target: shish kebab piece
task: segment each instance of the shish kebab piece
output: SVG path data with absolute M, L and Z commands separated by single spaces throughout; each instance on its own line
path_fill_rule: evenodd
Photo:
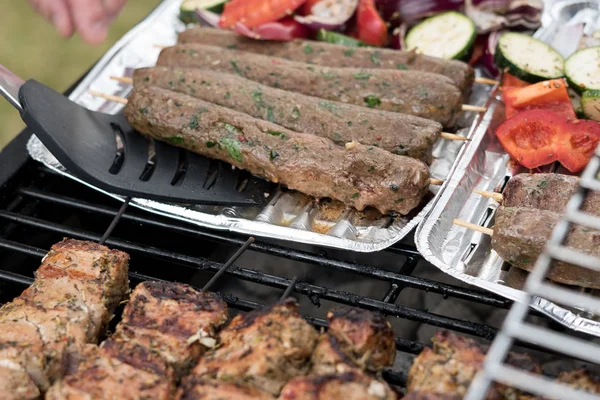
M 420 204 L 431 183 L 438 184 L 442 181 L 430 179 L 427 165 L 419 160 L 393 154 L 373 146 L 365 146 L 355 142 L 346 143 L 345 148 L 336 145 L 327 139 L 308 134 L 294 132 L 268 122 L 178 93 L 155 87 L 146 87 L 134 91 L 128 100 L 120 99 L 127 104 L 125 111 L 128 121 L 136 130 L 155 139 L 166 141 L 202 155 L 227 162 L 237 167 L 317 198 L 330 197 L 361 210 L 368 206 L 376 207 L 382 213 L 394 211 L 404 215 Z M 114 101 L 114 96 L 105 96 Z
M 228 49 L 234 49 L 276 57 L 304 63 L 334 67 L 394 69 L 401 69 L 424 71 L 440 74 L 452 79 L 462 92 L 468 97 L 474 78 L 474 70 L 468 64 L 454 60 L 447 60 L 423 55 L 412 52 L 375 48 L 350 47 L 317 41 L 297 40 L 286 42 L 255 40 L 241 36 L 231 31 L 204 27 L 193 27 L 179 34 L 178 43 L 182 44 L 193 43 L 210 45 Z
M 96 342 L 100 333 L 104 331 L 118 303 L 126 294 L 129 255 L 95 243 L 70 239 L 66 239 L 54 245 L 43 259 L 41 265 L 37 271 L 34 283 L 12 302 L 5 304 L 0 310 L 0 399 L 25 400 L 36 399 L 54 382 L 76 366 L 84 355 L 86 344 Z
M 248 79 L 270 86 L 332 101 L 337 101 L 375 109 L 413 115 L 433 120 L 440 123 L 445 127 L 453 127 L 463 110 L 461 92 L 450 79 L 441 75 L 418 71 L 382 70 L 347 68 L 333 68 L 293 62 L 283 59 L 198 44 L 186 44 L 167 48 L 161 52 L 156 65 L 162 66 L 205 69 L 239 75 Z M 485 111 L 485 108 L 466 106 L 465 110 Z
M 123 83 L 133 84 L 135 88 L 152 85 L 182 93 L 272 122 L 297 132 L 308 133 L 328 138 L 340 145 L 354 140 L 365 145 L 374 145 L 393 153 L 427 161 L 431 158 L 432 146 L 439 137 L 451 140 L 468 140 L 462 136 L 443 132 L 439 123 L 414 116 L 376 110 L 344 103 L 328 101 L 259 84 L 238 76 L 206 70 L 162 67 L 136 69 L 132 78 L 110 77 Z

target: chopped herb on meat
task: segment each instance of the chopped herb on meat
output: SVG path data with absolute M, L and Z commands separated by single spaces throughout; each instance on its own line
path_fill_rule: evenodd
M 371 76 L 371 74 L 369 74 L 363 71 L 359 71 L 361 72 L 356 73 L 353 75 L 355 79 L 360 80 L 366 80 L 370 78 Z
M 355 193 L 350 197 L 353 199 L 355 199 L 359 197 L 359 193 Z
M 272 149 L 270 151 L 270 159 L 273 160 L 278 157 L 279 157 L 279 153 L 276 150 Z
M 215 146 L 216 145 L 218 144 L 212 141 L 208 141 L 205 143 L 207 148 L 211 148 Z
M 377 97 L 374 95 L 369 95 L 364 98 L 365 104 L 366 102 L 367 107 L 372 108 L 374 108 L 380 105 L 381 104 L 381 100 Z
M 262 104 L 262 95 L 263 95 L 262 91 L 260 91 L 256 90 L 258 91 L 253 91 L 251 94 L 251 96 L 254 101 L 255 102 L 260 104 L 261 102 Z
M 399 70 L 408 70 L 408 68 L 406 64 L 397 64 L 396 67 Z
M 293 110 L 291 115 L 293 119 L 298 119 L 300 116 L 300 112 L 297 106 L 294 106 Z
M 172 136 L 170 137 L 166 137 L 165 140 L 173 144 L 177 145 L 185 143 L 184 142 L 184 138 L 182 137 L 176 136 Z
M 355 51 L 354 47 L 349 49 L 344 51 L 344 56 L 348 57 L 352 57 L 354 55 Z
M 242 162 L 241 143 L 236 139 L 235 139 L 224 137 L 226 138 L 221 138 L 220 142 L 227 151 L 231 158 L 239 162 Z M 233 128 L 237 130 L 238 129 L 228 124 L 225 124 Z
M 307 54 L 313 53 L 313 51 L 312 47 L 308 44 L 306 44 L 303 49 L 304 53 Z
M 243 74 L 241 70 L 238 66 L 236 62 L 234 61 L 232 61 L 230 62 L 234 70 L 237 75 L 243 76 Z
M 269 122 L 273 122 L 274 121 L 274 117 L 273 110 L 271 106 L 269 106 L 267 110 L 267 119 Z
M 229 134 L 236 135 L 236 136 L 242 134 L 241 130 L 231 124 L 225 123 L 225 128 Z
M 381 64 L 380 53 L 379 51 L 375 51 L 371 54 L 370 58 L 371 62 L 376 65 L 380 65 Z

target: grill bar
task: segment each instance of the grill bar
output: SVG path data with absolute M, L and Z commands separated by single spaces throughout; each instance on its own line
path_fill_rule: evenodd
M 315 264 L 348 272 L 397 284 L 401 288 L 410 287 L 461 299 L 503 308 L 510 308 L 511 301 L 482 291 L 436 282 L 422 278 L 418 278 L 401 274 L 410 270 L 401 270 L 400 274 L 383 270 L 367 265 L 335 260 L 319 255 L 303 251 L 255 241 L 249 248 L 251 250 L 297 261 Z M 208 232 L 190 228 L 184 225 L 174 225 L 173 221 L 165 222 L 145 216 L 141 216 L 125 213 L 122 218 L 129 221 L 163 229 L 172 230 L 209 240 L 232 245 L 237 247 L 244 244 L 245 240 L 215 232 Z M 63 206 L 104 215 L 114 216 L 116 211 L 108 207 L 94 204 L 67 197 L 46 193 L 36 189 L 24 188 L 19 190 L 20 195 L 28 196 Z M 414 268 L 420 257 L 419 253 L 411 247 L 406 252 L 403 247 L 393 250 L 415 260 Z M 410 268 L 405 265 L 403 268 Z

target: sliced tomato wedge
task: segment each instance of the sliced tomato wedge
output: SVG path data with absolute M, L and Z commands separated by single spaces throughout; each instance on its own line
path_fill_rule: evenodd
M 316 4 L 325 0 L 307 0 L 303 5 L 300 10 L 300 14 L 305 15 L 311 15 L 312 13 L 312 7 Z
M 263 24 L 276 21 L 285 16 L 290 14 L 295 10 L 306 2 L 306 0 L 234 0 L 225 4 L 224 9 L 219 21 L 219 26 L 226 29 L 233 29 L 238 21 L 248 28 L 254 28 Z
M 571 172 L 579 172 L 583 170 L 591 158 L 600 140 L 600 123 L 590 120 L 572 120 L 566 122 L 563 129 L 559 134 L 557 150 L 557 156 L 561 164 Z
M 517 114 L 504 122 L 496 129 L 496 135 L 506 152 L 520 164 L 523 166 L 531 169 L 557 161 L 558 159 L 555 149 L 559 134 L 565 122 L 564 118 L 550 111 L 544 110 L 529 110 Z
M 518 87 L 524 87 L 529 86 L 529 83 L 521 80 L 514 76 L 506 72 L 503 74 L 502 85 L 503 90 L 507 88 Z
M 357 8 L 356 27 L 356 35 L 357 39 L 374 46 L 386 46 L 388 31 L 385 22 L 379 14 L 376 8 L 373 0 L 360 0 Z
M 565 79 L 555 79 L 536 83 L 523 87 L 511 87 L 503 89 L 503 98 L 505 105 L 505 110 L 506 118 L 510 118 L 514 115 L 520 112 L 533 109 L 544 109 L 552 111 L 568 119 L 576 119 L 576 115 L 571 102 L 567 89 L 567 85 Z

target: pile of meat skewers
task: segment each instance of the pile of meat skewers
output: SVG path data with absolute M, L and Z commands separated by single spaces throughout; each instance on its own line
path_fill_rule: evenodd
M 418 206 L 429 189 L 430 179 L 428 166 L 434 142 L 444 135 L 441 128 L 453 126 L 461 110 L 463 98 L 469 94 L 473 79 L 473 69 L 464 63 L 438 59 L 400 51 L 380 49 L 358 49 L 318 42 L 254 43 L 231 32 L 208 28 L 193 28 L 181 34 L 178 44 L 162 51 L 155 67 L 136 70 L 133 79 L 134 90 L 128 100 L 125 115 L 132 126 L 143 134 L 231 164 L 237 167 L 317 198 L 332 198 L 361 210 L 370 205 L 383 213 L 394 212 L 405 215 Z

